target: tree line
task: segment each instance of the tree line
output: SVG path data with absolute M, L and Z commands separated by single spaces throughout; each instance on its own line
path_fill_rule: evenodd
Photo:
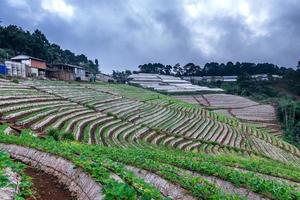
M 82 66 L 94 72 L 98 72 L 98 68 L 99 64 L 97 59 L 94 61 L 90 60 L 83 54 L 77 55 L 71 51 L 67 49 L 63 49 L 58 45 L 54 43 L 50 43 L 44 34 L 38 29 L 31 33 L 31 32 L 23 30 L 22 28 L 14 25 L 10 25 L 6 26 L 0 26 L 0 61 L 10 58 L 17 55 L 23 54 L 42 59 L 46 61 L 51 64 L 58 63 L 65 63 Z
M 182 66 L 178 63 L 174 66 L 168 65 L 164 65 L 160 63 L 151 63 L 140 65 L 138 66 L 139 72 L 144 73 L 150 73 L 166 75 L 173 75 L 181 77 L 182 76 L 230 76 L 234 75 L 238 76 L 244 73 L 251 75 L 258 74 L 271 74 L 284 75 L 289 71 L 293 71 L 293 68 L 288 68 L 280 67 L 276 65 L 269 63 L 261 63 L 239 62 L 234 63 L 232 62 L 228 62 L 225 64 L 223 63 L 211 62 L 206 64 L 202 67 L 193 63 L 189 63 Z

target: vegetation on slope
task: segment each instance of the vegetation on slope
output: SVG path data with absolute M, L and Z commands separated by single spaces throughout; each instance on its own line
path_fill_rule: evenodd
M 206 128 L 205 134 L 211 134 L 210 130 L 220 129 L 218 121 L 224 121 L 230 130 L 249 134 L 252 138 L 257 137 L 271 144 L 268 148 L 281 148 L 290 152 L 282 155 L 297 154 L 294 149 L 281 141 L 235 120 L 208 112 L 200 107 L 176 100 L 171 97 L 131 86 L 102 84 L 85 84 L 81 85 L 72 83 L 39 81 L 35 83 L 29 82 L 33 87 L 8 83 L 2 85 L 1 106 L 3 113 L 2 119 L 10 119 L 11 123 L 19 122 L 14 120 L 17 115 L 24 122 L 29 119 L 33 120 L 30 127 L 38 131 L 38 127 L 48 118 L 67 111 L 74 106 L 91 114 L 81 118 L 68 119 L 65 124 L 61 124 L 62 128 L 48 129 L 47 139 L 38 139 L 23 132 L 20 137 L 2 135 L 0 139 L 1 143 L 12 143 L 32 147 L 64 157 L 83 169 L 104 186 L 103 192 L 108 199 L 134 199 L 138 197 L 160 199 L 164 198 L 158 189 L 139 178 L 126 168 L 129 165 L 154 173 L 162 178 L 183 188 L 196 198 L 211 199 L 236 199 L 243 198 L 224 191 L 222 187 L 208 180 L 205 176 L 213 177 L 227 182 L 238 188 L 245 188 L 249 191 L 267 197 L 275 199 L 298 199 L 299 168 L 293 166 L 293 159 L 288 162 L 292 164 L 288 168 L 282 163 L 262 156 L 244 152 L 243 158 L 236 155 L 243 150 L 244 146 L 232 148 L 233 155 L 214 156 L 198 153 L 183 152 L 170 149 L 159 149 L 159 144 L 163 147 L 167 145 L 159 141 L 153 146 L 131 137 L 121 135 L 125 132 L 135 135 L 140 134 L 134 130 L 147 128 L 152 131 L 159 137 L 165 137 L 165 133 L 162 129 L 163 123 L 159 120 L 152 119 L 151 112 L 168 112 L 168 115 L 163 115 L 164 118 L 179 114 L 198 123 L 198 118 L 207 120 L 212 128 Z M 79 144 L 73 141 L 78 131 L 90 137 L 91 136 L 87 131 L 92 123 L 86 124 L 85 119 L 89 120 L 92 115 L 94 120 L 98 115 L 101 119 L 110 119 L 109 123 L 98 127 L 101 131 L 96 131 L 104 145 L 123 147 L 119 148 Z M 141 124 L 134 124 L 127 120 L 125 115 L 121 115 L 120 110 L 129 108 L 135 106 L 147 106 L 155 110 L 143 110 L 147 115 L 150 111 L 150 116 Z M 197 145 L 204 144 L 212 149 L 220 146 L 218 142 L 199 141 Z M 45 106 L 36 106 L 41 103 L 49 103 L 55 109 Z M 111 177 L 112 173 L 120 177 L 122 181 L 118 181 Z M 184 137 L 177 135 L 174 140 L 182 141 Z M 177 134 L 167 131 L 167 137 Z M 103 113 L 104 107 L 113 109 Z M 133 99 L 120 98 L 120 94 Z M 108 103 L 102 103 L 112 99 L 118 99 Z M 264 175 L 275 177 L 274 181 Z M 117 125 L 109 124 L 111 121 Z M 96 102 L 97 106 L 90 102 Z M 83 124 L 86 128 L 80 128 Z M 30 132 L 29 128 L 24 132 Z M 72 134 L 67 130 L 73 130 Z M 220 150 L 218 154 L 224 154 Z M 89 137 L 83 140 L 88 141 Z
M 125 169 L 124 165 L 130 165 L 153 172 L 166 179 L 179 185 L 187 190 L 195 197 L 206 199 L 239 199 L 240 197 L 231 195 L 223 192 L 222 189 L 200 177 L 193 177 L 183 171 L 184 170 L 193 171 L 202 174 L 215 176 L 232 183 L 237 187 L 244 187 L 254 192 L 273 199 L 298 199 L 300 194 L 295 187 L 284 182 L 265 179 L 258 176 L 254 173 L 258 172 L 281 177 L 295 181 L 299 181 L 296 173 L 300 174 L 300 169 L 292 167 L 286 167 L 280 163 L 256 157 L 241 159 L 233 155 L 226 158 L 223 156 L 209 156 L 205 154 L 196 154 L 165 149 L 154 149 L 146 148 L 142 149 L 132 148 L 128 148 L 124 149 L 89 145 L 66 141 L 56 141 L 52 139 L 38 139 L 24 133 L 19 137 L 0 134 L 0 143 L 10 143 L 34 148 L 61 156 L 68 159 L 88 173 L 92 175 L 95 180 L 104 185 L 104 192 L 107 196 L 107 199 L 131 199 L 140 196 L 144 199 L 161 199 L 163 198 L 157 190 Z M 117 182 L 108 176 L 111 172 L 115 173 L 122 178 L 125 182 Z M 251 172 L 242 172 L 231 167 L 235 165 L 248 170 Z M 268 168 L 272 166 L 278 170 L 273 172 Z
M 299 87 L 300 83 L 300 70 L 296 70 L 298 71 L 290 72 L 284 75 L 283 80 L 257 81 L 251 78 L 248 74 L 244 74 L 237 79 L 239 80 L 235 83 L 220 83 L 222 82 L 209 83 L 222 88 L 225 89 L 228 93 L 247 97 L 263 103 L 270 103 L 276 106 L 277 110 L 278 118 L 282 126 L 285 135 L 284 139 L 293 144 L 300 147 L 300 104 L 299 97 L 300 91 Z

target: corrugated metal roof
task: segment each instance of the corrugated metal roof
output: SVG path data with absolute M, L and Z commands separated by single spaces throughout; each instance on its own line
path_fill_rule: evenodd
M 45 62 L 44 60 L 37 58 L 25 55 L 17 55 L 19 56 L 12 57 L 11 60 L 28 60 L 29 59 L 36 60 L 40 61 Z
M 56 66 L 60 65 L 61 66 L 67 66 L 73 68 L 75 68 L 87 70 L 83 68 L 83 67 L 70 64 L 62 63 L 57 63 L 52 65 Z

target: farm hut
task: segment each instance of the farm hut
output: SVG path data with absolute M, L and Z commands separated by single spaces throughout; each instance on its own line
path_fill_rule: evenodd
M 51 64 L 47 69 L 47 78 L 55 78 L 55 79 L 68 81 L 71 80 L 75 80 L 75 76 L 73 71 L 73 67 L 67 64 Z
M 11 57 L 11 61 L 18 62 L 24 64 L 28 67 L 27 74 L 30 76 L 40 76 L 44 77 L 45 76 L 46 68 L 46 63 L 44 60 L 25 55 L 19 55 L 12 58 Z
M 68 64 L 52 64 L 51 66 L 50 64 L 47 70 L 48 71 L 47 76 L 49 78 L 55 78 L 59 80 L 66 80 L 64 81 L 73 80 L 81 80 L 86 81 L 90 79 L 86 77 L 86 70 L 82 67 L 74 65 Z
M 115 79 L 109 75 L 101 73 L 97 73 L 99 74 L 96 74 L 96 80 L 99 81 L 104 82 L 108 82 L 112 83 L 115 82 Z

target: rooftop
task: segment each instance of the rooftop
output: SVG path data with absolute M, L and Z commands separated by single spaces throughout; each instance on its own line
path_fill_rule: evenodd
M 11 60 L 29 60 L 30 59 L 39 61 L 46 62 L 44 60 L 37 58 L 25 55 L 17 55 L 19 56 L 12 57 Z
M 75 65 L 63 63 L 57 63 L 52 65 L 57 66 L 59 65 L 60 66 L 65 66 L 73 68 L 84 69 L 83 67 Z

